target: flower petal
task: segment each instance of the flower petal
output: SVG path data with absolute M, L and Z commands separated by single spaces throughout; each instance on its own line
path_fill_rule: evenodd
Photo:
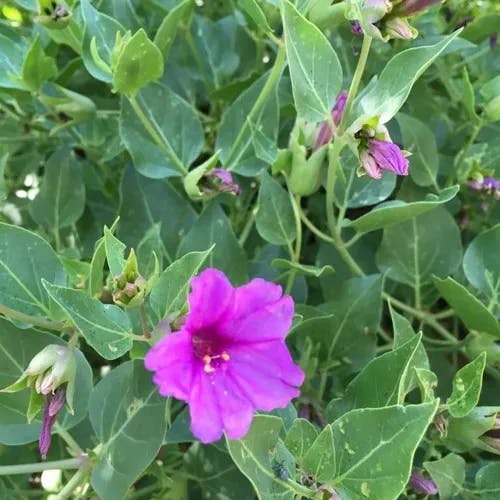
M 191 282 L 191 292 L 188 299 L 190 311 L 186 319 L 185 328 L 191 332 L 208 327 L 217 322 L 225 313 L 233 299 L 234 289 L 224 273 L 216 269 L 209 268 L 204 270 L 201 274 L 193 278 Z
M 189 397 L 193 376 L 193 370 L 200 362 L 194 357 L 191 335 L 184 330 L 163 337 L 146 355 L 144 361 L 146 369 L 156 372 L 153 377 L 153 381 L 159 387 L 159 391 L 162 396 L 172 396 L 186 401 Z
M 408 171 L 409 163 L 407 159 L 403 154 L 400 148 L 392 142 L 375 139 L 370 140 L 370 145 L 369 154 L 373 157 L 380 168 L 392 171 L 398 175 L 408 175 Z
M 304 382 L 304 373 L 293 361 L 285 344 L 279 340 L 265 343 L 233 346 L 230 351 L 230 360 L 228 364 L 228 370 L 243 392 L 251 401 L 255 408 L 266 411 L 284 407 L 295 397 L 299 395 L 298 387 Z
M 191 421 L 191 429 L 194 435 L 204 443 L 214 442 L 220 439 L 223 433 L 223 425 L 221 413 L 215 393 L 213 384 L 214 378 L 202 371 L 197 371 L 193 383 L 191 393 L 189 399 L 189 406 Z

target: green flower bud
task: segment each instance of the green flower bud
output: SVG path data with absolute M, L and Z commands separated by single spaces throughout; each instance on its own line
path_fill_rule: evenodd
M 293 194 L 301 196 L 309 196 L 317 191 L 321 184 L 321 172 L 324 162 L 328 145 L 325 145 L 317 150 L 307 159 L 305 147 L 298 145 L 293 145 L 292 148 L 293 155 L 292 160 L 292 165 L 289 182 L 290 189 Z
M 484 109 L 484 114 L 488 121 L 494 122 L 500 120 L 500 94 L 487 103 Z
M 50 0 L 39 0 L 39 11 L 38 22 L 47 28 L 57 30 L 66 28 L 69 24 L 72 17 L 72 13 L 67 6 L 62 3 Z
M 114 277 L 113 282 L 113 299 L 115 303 L 121 306 L 130 308 L 139 307 L 143 302 L 148 290 L 148 283 L 145 278 L 139 274 L 137 258 L 133 249 L 132 249 L 125 264 L 122 274 Z

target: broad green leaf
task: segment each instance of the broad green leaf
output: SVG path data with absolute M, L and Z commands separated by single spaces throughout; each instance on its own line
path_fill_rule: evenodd
M 488 333 L 500 338 L 500 325 L 494 315 L 488 310 L 486 306 L 462 285 L 450 277 L 443 280 L 436 278 L 433 280 L 436 287 L 444 298 L 464 322 L 468 329 Z
M 145 31 L 141 28 L 125 45 L 120 54 L 113 70 L 113 87 L 116 92 L 130 96 L 134 96 L 140 89 L 148 84 L 157 80 L 162 76 L 164 68 L 163 56 L 159 49 L 148 37 Z
M 327 39 L 316 26 L 303 17 L 288 0 L 283 0 L 281 6 L 286 48 L 295 104 L 298 116 L 308 121 L 317 122 L 327 119 L 342 85 L 342 68 L 339 60 L 334 50 Z
M 299 274 L 306 276 L 318 278 L 323 275 L 329 274 L 333 274 L 335 272 L 332 266 L 328 265 L 320 267 L 315 266 L 311 265 L 307 265 L 293 262 L 287 259 L 277 258 L 272 261 L 271 264 L 274 268 L 278 269 L 291 270 L 295 270 Z
M 106 257 L 109 269 L 112 276 L 119 276 L 123 271 L 126 263 L 125 254 L 126 245 L 113 235 L 112 231 L 105 226 L 104 233 L 104 240 Z
M 258 198 L 256 222 L 256 227 L 261 237 L 265 240 L 275 245 L 289 245 L 296 239 L 296 228 L 293 208 L 287 191 L 275 180 L 264 171 L 261 174 L 261 180 Z
M 205 251 L 188 253 L 179 259 L 173 262 L 160 276 L 156 285 L 151 291 L 150 300 L 151 306 L 159 320 L 180 311 L 186 302 L 192 278 L 197 274 L 201 267 L 212 251 L 213 247 Z
M 481 468 L 477 473 L 475 479 L 476 490 L 473 490 L 473 493 L 483 500 L 498 500 L 500 493 L 500 462 L 491 463 Z
M 500 14 L 486 11 L 487 12 L 481 13 L 466 26 L 462 37 L 475 43 L 480 42 L 498 31 L 497 30 L 500 20 Z
M 101 445 L 97 461 L 92 471 L 91 480 L 92 485 L 101 498 L 112 500 L 123 500 L 128 489 L 139 476 L 142 471 L 151 463 L 157 454 L 162 442 L 166 427 L 165 411 L 166 399 L 160 397 L 152 383 L 152 375 L 144 369 L 141 361 L 129 361 L 112 370 L 92 391 L 89 407 L 90 420 Z
M 18 329 L 5 320 L 0 319 L 0 365 L 2 369 L 0 373 L 0 388 L 6 387 L 16 381 L 27 367 L 34 355 L 50 344 L 66 344 L 60 338 L 48 333 L 32 329 Z M 28 425 L 26 416 L 31 392 L 27 390 L 15 393 L 0 393 L 0 443 L 7 445 L 21 445 L 38 440 L 41 427 L 41 415 Z M 92 370 L 82 353 L 76 349 L 76 378 L 74 400 L 74 415 L 72 415 L 64 408 L 58 418 L 59 425 L 64 429 L 71 429 L 87 415 L 89 397 L 92 387 Z
M 102 11 L 118 21 L 126 28 L 135 32 L 140 27 L 141 21 L 135 9 L 133 0 L 108 0 L 99 4 Z
M 466 365 L 456 372 L 453 381 L 453 388 L 452 393 L 447 402 L 448 410 L 452 416 L 459 418 L 464 417 L 473 410 L 479 400 L 481 392 L 483 374 L 486 362 L 486 353 L 483 352 L 474 360 Z
M 163 269 L 163 243 L 161 237 L 161 224 L 156 223 L 147 231 L 137 247 L 137 258 L 140 272 L 144 276 L 151 276 L 154 272 L 157 259 L 159 269 Z
M 14 310 L 30 315 L 50 315 L 49 298 L 42 286 L 41 280 L 45 279 L 53 283 L 63 285 L 66 281 L 65 273 L 62 265 L 57 256 L 48 243 L 38 235 L 19 227 L 0 223 L 0 304 Z
M 318 435 L 318 430 L 307 420 L 301 418 L 295 420 L 286 435 L 284 443 L 287 448 L 299 464 L 301 463 L 303 458 L 312 445 Z
M 254 418 L 251 428 L 244 438 L 237 440 L 226 440 L 226 445 L 234 462 L 239 469 L 251 482 L 255 490 L 259 500 L 272 500 L 276 499 L 291 500 L 295 497 L 290 485 L 278 478 L 274 470 L 270 450 L 277 446 L 282 425 L 281 419 L 277 417 L 259 415 Z
M 339 166 L 341 171 L 335 184 L 335 197 L 334 202 L 339 207 L 355 208 L 373 205 L 375 205 L 387 199 L 394 190 L 396 183 L 396 176 L 392 173 L 388 171 L 384 171 L 381 179 L 375 182 L 367 175 L 359 177 L 356 172 L 359 166 L 359 158 L 346 148 L 340 158 Z
M 188 21 L 193 9 L 193 3 L 189 0 L 181 0 L 165 17 L 159 27 L 154 38 L 154 43 L 160 50 L 163 56 L 164 61 L 166 62 L 180 24 L 184 21 Z
M 469 245 L 465 253 L 463 261 L 463 266 L 465 274 L 468 280 L 472 285 L 493 298 L 498 298 L 500 291 L 500 254 L 497 249 L 500 247 L 500 224 L 490 229 L 479 234 Z
M 459 34 L 460 29 L 444 38 L 435 45 L 416 47 L 405 50 L 392 57 L 383 70 L 379 78 L 373 86 L 361 99 L 359 103 L 363 117 L 355 122 L 352 128 L 357 130 L 367 118 L 380 117 L 380 123 L 387 123 L 397 112 L 406 100 L 414 83 L 421 75 Z
M 433 131 L 423 122 L 409 115 L 398 113 L 397 120 L 401 128 L 402 140 L 405 149 L 413 154 L 409 157 L 410 165 L 409 169 L 412 180 L 419 186 L 437 186 L 436 179 L 439 166 L 439 162 L 438 151 L 435 137 Z
M 405 406 L 391 406 L 383 408 L 353 410 L 326 427 L 318 437 L 306 456 L 303 465 L 304 469 L 314 474 L 317 480 L 331 484 L 342 498 L 354 498 L 395 499 L 403 492 L 410 475 L 414 454 L 427 429 L 433 418 L 438 406 L 438 401 L 430 403 Z
M 28 47 L 26 43 L 19 36 L 13 39 L 0 33 L 0 68 L 3 68 L 0 72 L 0 88 L 24 89 L 22 82 L 22 69 Z
M 376 257 L 379 269 L 395 281 L 407 284 L 415 288 L 431 281 L 433 275 L 444 277 L 456 271 L 460 264 L 462 256 L 462 248 L 458 226 L 454 220 L 444 208 L 437 208 L 431 212 L 420 215 L 408 221 L 386 228 Z
M 451 453 L 439 460 L 423 462 L 423 465 L 438 487 L 439 495 L 440 500 L 447 500 L 460 492 L 463 488 L 463 484 L 465 480 L 465 470 L 466 462 L 461 456 Z
M 121 189 L 120 224 L 117 237 L 130 247 L 137 248 L 147 232 L 155 224 L 161 224 L 160 232 L 163 244 L 163 256 L 168 262 L 172 262 L 182 237 L 191 227 L 195 219 L 195 213 L 188 200 L 180 195 L 165 181 L 161 182 L 149 179 L 141 175 L 129 164 L 125 169 Z
M 43 49 L 39 35 L 33 41 L 25 57 L 22 68 L 22 79 L 27 88 L 31 91 L 38 91 L 44 82 L 51 80 L 57 75 L 57 67 L 54 58 L 46 55 Z
M 268 163 L 260 158 L 259 152 L 254 140 L 256 130 L 267 139 L 266 144 L 276 144 L 279 118 L 279 111 L 277 94 L 276 90 L 271 93 L 266 102 L 250 122 L 249 116 L 269 76 L 267 72 L 238 96 L 223 115 L 216 141 L 215 149 L 220 151 L 221 164 L 226 168 L 242 175 L 255 176 L 262 168 L 268 168 Z
M 421 340 L 421 335 L 413 336 L 413 338 L 395 350 L 385 353 L 369 362 L 359 374 L 350 382 L 341 398 L 331 401 L 326 410 L 326 417 L 330 422 L 351 410 L 361 408 L 377 408 L 404 403 L 405 391 L 405 381 L 410 369 L 414 366 L 413 360 Z
M 139 106 L 160 141 L 161 145 L 152 138 L 127 99 L 122 99 L 122 105 L 120 119 L 120 135 L 133 160 L 135 168 L 142 174 L 148 177 L 158 179 L 166 177 L 180 175 L 175 163 L 179 162 L 186 169 L 200 154 L 204 141 L 203 129 L 195 109 L 167 87 L 159 83 L 153 83 L 139 91 L 136 98 Z
M 239 0 L 238 3 L 241 9 L 248 14 L 255 23 L 258 28 L 265 32 L 273 32 L 267 21 L 267 19 L 264 13 L 256 0 Z
M 83 181 L 83 174 L 82 167 L 75 155 L 70 148 L 65 147 L 54 152 L 47 161 L 40 191 L 37 196 L 30 205 L 30 214 L 38 224 L 48 229 L 55 230 L 70 226 L 76 222 L 83 214 L 85 206 L 85 185 Z
M 212 202 L 202 213 L 182 241 L 178 250 L 178 255 L 183 255 L 195 251 L 202 252 L 215 244 L 215 248 L 210 254 L 203 267 L 214 267 L 225 272 L 234 284 L 240 284 L 246 282 L 248 276 L 247 271 L 247 257 L 235 236 L 226 214 L 217 202 Z
M 407 203 L 400 200 L 396 200 L 384 203 L 379 205 L 366 214 L 356 219 L 345 224 L 345 226 L 355 229 L 358 233 L 365 233 L 398 224 L 418 216 L 436 208 L 454 198 L 460 188 L 457 185 L 444 190 L 438 195 L 428 194 L 425 200 L 421 201 Z
M 107 83 L 112 83 L 112 74 L 110 70 L 105 68 L 111 66 L 111 54 L 115 45 L 117 32 L 124 34 L 125 30 L 121 24 L 113 18 L 99 12 L 92 6 L 89 0 L 81 0 L 81 10 L 84 23 L 83 48 L 82 58 L 86 68 L 93 77 Z
M 118 358 L 130 350 L 132 346 L 132 329 L 128 315 L 115 305 L 106 305 L 88 296 L 85 292 L 52 285 L 43 280 L 43 285 L 51 297 L 60 307 L 64 309 L 90 346 L 106 359 L 112 360 Z

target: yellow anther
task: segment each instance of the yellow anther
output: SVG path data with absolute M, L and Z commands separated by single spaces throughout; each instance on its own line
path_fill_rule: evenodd
M 223 353 L 222 351 L 221 357 L 224 361 L 228 361 L 230 358 L 229 354 L 228 353 L 224 351 Z
M 206 365 L 210 364 L 211 360 L 212 360 L 211 356 L 207 355 L 206 354 L 203 358 L 203 361 Z
M 204 370 L 207 374 L 208 373 L 214 372 L 215 370 L 208 362 L 206 365 L 205 363 Z

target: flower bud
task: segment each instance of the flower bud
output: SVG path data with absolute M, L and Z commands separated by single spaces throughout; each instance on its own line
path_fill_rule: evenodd
M 407 17 L 419 13 L 437 3 L 442 0 L 404 0 L 394 7 L 394 13 L 400 16 Z
M 500 94 L 487 103 L 484 109 L 485 116 L 489 121 L 494 122 L 500 120 Z
M 39 15 L 37 19 L 38 22 L 48 29 L 60 30 L 66 28 L 71 21 L 72 13 L 67 6 L 62 3 L 49 0 L 39 0 Z
M 143 302 L 148 288 L 148 284 L 144 277 L 139 274 L 137 259 L 134 250 L 132 249 L 125 264 L 122 274 L 118 275 L 113 278 L 113 290 L 112 294 L 114 302 L 120 306 L 132 308 L 140 306 Z
M 406 18 L 395 17 L 388 20 L 385 24 L 385 31 L 391 38 L 407 40 L 415 39 L 418 35 L 418 31 L 409 24 Z
M 321 184 L 321 172 L 325 159 L 328 146 L 325 145 L 313 152 L 313 154 L 306 160 L 306 151 L 303 146 L 295 145 L 293 149 L 292 165 L 289 180 L 289 186 L 292 193 L 301 196 L 307 196 L 311 195 L 317 191 Z
M 411 475 L 408 484 L 414 491 L 428 495 L 434 495 L 438 493 L 438 490 L 433 480 L 429 478 L 426 478 L 422 475 L 414 471 Z
M 44 411 L 39 439 L 39 448 L 42 459 L 45 460 L 51 443 L 51 434 L 52 428 L 56 420 L 58 414 L 64 405 L 66 398 L 66 393 L 63 388 L 59 388 L 54 394 L 48 394 L 46 398 Z

